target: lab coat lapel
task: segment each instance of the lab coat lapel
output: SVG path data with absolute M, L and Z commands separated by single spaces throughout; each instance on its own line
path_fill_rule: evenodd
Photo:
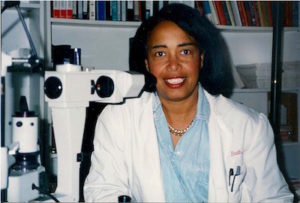
M 146 102 L 151 102 L 146 105 L 141 105 L 140 110 L 144 111 L 138 119 L 137 132 L 139 133 L 134 133 L 139 137 L 136 137 L 137 147 L 141 149 L 137 149 L 137 152 L 141 152 L 143 153 L 133 155 L 138 159 L 134 161 L 141 166 L 136 166 L 136 174 L 138 177 L 137 181 L 140 183 L 138 183 L 143 189 L 142 193 L 142 198 L 144 202 L 150 201 L 154 201 L 165 202 L 164 191 L 161 172 L 159 153 L 157 138 L 154 124 L 152 104 L 153 98 L 148 98 Z M 149 95 L 150 97 L 153 95 Z

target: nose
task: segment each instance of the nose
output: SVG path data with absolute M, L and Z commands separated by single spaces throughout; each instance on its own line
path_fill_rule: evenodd
M 178 59 L 176 55 L 174 54 L 170 54 L 168 58 L 168 66 L 169 70 L 174 71 L 178 69 L 179 67 Z

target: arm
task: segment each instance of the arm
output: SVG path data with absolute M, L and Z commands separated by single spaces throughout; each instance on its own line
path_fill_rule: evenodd
M 246 146 L 244 159 L 247 169 L 247 174 L 244 181 L 245 181 L 247 189 L 250 193 L 252 197 L 252 201 L 255 202 L 268 201 L 272 202 L 276 201 L 285 202 L 293 202 L 293 196 L 290 192 L 286 183 L 278 167 L 277 163 L 276 154 L 276 150 L 274 142 L 274 135 L 271 127 L 269 123 L 267 118 L 261 113 L 258 117 L 258 122 L 249 123 L 247 132 L 251 132 L 251 134 L 247 134 L 246 143 L 250 143 L 249 146 Z
M 124 130 L 123 126 L 125 126 L 121 118 L 122 117 L 121 113 L 112 112 L 112 106 L 107 106 L 103 111 L 99 118 L 96 126 L 94 142 L 94 151 L 91 157 L 91 167 L 84 186 L 84 193 L 85 201 L 90 202 L 90 201 L 99 202 L 117 202 L 120 195 L 128 195 L 128 169 L 125 162 L 125 147 L 126 143 L 124 139 Z

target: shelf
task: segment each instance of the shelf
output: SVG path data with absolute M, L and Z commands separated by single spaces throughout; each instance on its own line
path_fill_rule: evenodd
M 229 26 L 217 25 L 216 27 L 221 30 L 223 31 L 230 32 L 272 32 L 273 30 L 273 28 L 271 27 L 266 27 L 248 26 Z M 300 27 L 284 27 L 284 30 L 285 32 L 292 31 L 300 32 Z
M 124 27 L 132 27 L 136 28 L 142 23 L 140 22 L 133 22 L 113 21 L 102 21 L 90 20 L 72 19 L 67 19 L 51 18 L 50 22 L 51 22 L 52 25 L 61 25 L 68 26 L 68 25 L 72 26 L 76 25 L 79 26 L 98 27 L 100 26 L 105 27 L 119 27 L 117 28 Z
M 235 93 L 251 93 L 266 92 L 270 92 L 271 90 L 272 89 L 262 88 L 246 88 L 242 89 L 238 88 L 234 88 L 233 91 Z M 300 88 L 300 87 L 293 87 L 289 88 L 282 88 L 282 91 L 285 92 L 295 92 L 299 90 Z
M 284 147 L 290 147 L 294 146 L 295 147 L 299 147 L 299 143 L 295 141 L 282 141 L 283 148 Z
M 135 27 L 137 28 L 141 23 L 142 22 L 134 21 L 125 21 L 127 22 L 121 21 L 105 21 L 91 20 L 85 19 L 87 20 L 79 19 L 67 19 L 51 18 L 50 22 L 53 24 L 69 25 L 90 26 L 95 26 L 116 27 Z M 231 32 L 272 32 L 273 27 L 264 27 L 246 26 L 248 27 L 242 26 L 244 27 L 238 26 L 225 26 L 217 25 L 216 27 L 222 31 Z M 295 31 L 300 32 L 300 27 L 286 27 L 285 26 L 284 31 Z

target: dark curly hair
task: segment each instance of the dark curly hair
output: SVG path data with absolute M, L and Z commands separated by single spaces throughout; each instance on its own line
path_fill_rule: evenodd
M 183 4 L 173 3 L 165 6 L 156 14 L 143 22 L 137 30 L 135 36 L 130 39 L 130 53 L 129 60 L 130 70 L 139 72 L 144 74 L 146 82 L 144 90 L 152 92 L 156 90 L 156 80 L 154 76 L 146 70 L 145 61 L 147 57 L 147 42 L 152 30 L 162 21 L 171 21 L 177 25 L 196 40 L 199 46 L 200 52 L 204 54 L 204 61 L 203 66 L 199 74 L 199 80 L 204 89 L 213 95 L 224 94 L 233 88 L 233 80 L 231 72 L 231 65 L 229 53 L 225 41 L 221 35 L 219 30 L 204 16 L 202 16 L 198 10 Z

